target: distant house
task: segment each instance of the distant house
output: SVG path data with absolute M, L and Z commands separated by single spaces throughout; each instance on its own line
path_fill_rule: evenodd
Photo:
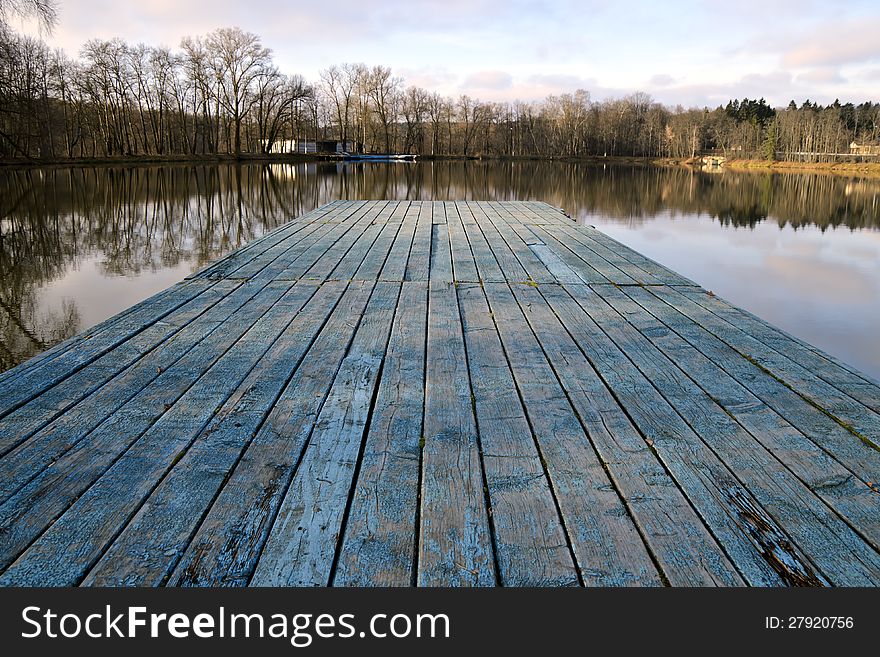
M 321 153 L 335 153 L 356 152 L 356 145 L 353 141 L 345 142 L 338 140 L 322 140 L 290 139 L 288 140 L 276 140 L 269 149 L 269 153 L 284 154 L 296 153 L 300 154 Z
M 880 145 L 874 144 L 859 144 L 853 140 L 849 146 L 851 155 L 880 155 Z

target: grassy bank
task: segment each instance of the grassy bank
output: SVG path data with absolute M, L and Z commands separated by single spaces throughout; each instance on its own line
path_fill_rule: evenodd
M 760 160 L 728 160 L 723 166 L 730 169 L 756 171 L 789 172 L 797 173 L 808 172 L 880 177 L 880 162 L 814 162 L 816 163 Z

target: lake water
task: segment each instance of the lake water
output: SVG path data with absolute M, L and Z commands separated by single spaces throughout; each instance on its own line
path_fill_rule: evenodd
M 693 172 L 679 168 L 604 166 L 550 162 L 426 162 L 418 163 L 328 163 L 0 169 L 0 370 L 6 369 L 152 295 L 230 251 L 305 212 L 334 199 L 539 200 L 563 208 L 578 221 L 590 224 L 789 332 L 850 363 L 876 379 L 880 378 L 880 180 L 818 175 L 719 172 Z

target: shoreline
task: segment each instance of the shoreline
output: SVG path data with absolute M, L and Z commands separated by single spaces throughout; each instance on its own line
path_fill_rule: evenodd
M 222 154 L 212 155 L 179 155 L 121 156 L 42 160 L 0 160 L 0 169 L 17 168 L 60 168 L 181 164 L 202 165 L 206 164 L 297 163 L 329 163 L 345 161 L 343 157 L 333 154 L 244 154 L 238 157 Z M 581 157 L 561 156 L 455 155 L 435 154 L 418 156 L 418 161 L 526 162 L 559 162 L 589 164 L 593 165 L 678 167 L 701 171 L 702 167 L 699 158 L 650 157 L 638 156 L 587 156 Z M 715 169 L 719 171 L 730 170 L 753 173 L 807 173 L 865 177 L 880 177 L 880 162 L 800 162 L 745 159 L 731 159 Z

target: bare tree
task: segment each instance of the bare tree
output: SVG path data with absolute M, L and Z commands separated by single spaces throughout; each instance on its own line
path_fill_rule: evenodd
M 26 18 L 35 18 L 39 23 L 42 29 L 49 31 L 56 25 L 58 18 L 58 0 L 0 0 L 0 22 L 7 23 L 10 17 L 15 16 Z
M 391 134 L 391 127 L 397 118 L 397 108 L 399 89 L 402 83 L 401 79 L 393 76 L 390 68 L 379 66 L 374 66 L 367 75 L 369 95 L 373 103 L 373 108 L 381 126 L 384 138 L 384 149 L 386 153 L 392 151 Z
M 209 34 L 205 42 L 210 54 L 210 63 L 217 82 L 219 103 L 232 121 L 234 135 L 233 152 L 237 158 L 241 153 L 241 141 L 242 125 L 245 118 L 255 101 L 252 87 L 263 68 L 271 64 L 271 50 L 262 46 L 259 36 L 244 31 L 238 28 L 220 28 Z

